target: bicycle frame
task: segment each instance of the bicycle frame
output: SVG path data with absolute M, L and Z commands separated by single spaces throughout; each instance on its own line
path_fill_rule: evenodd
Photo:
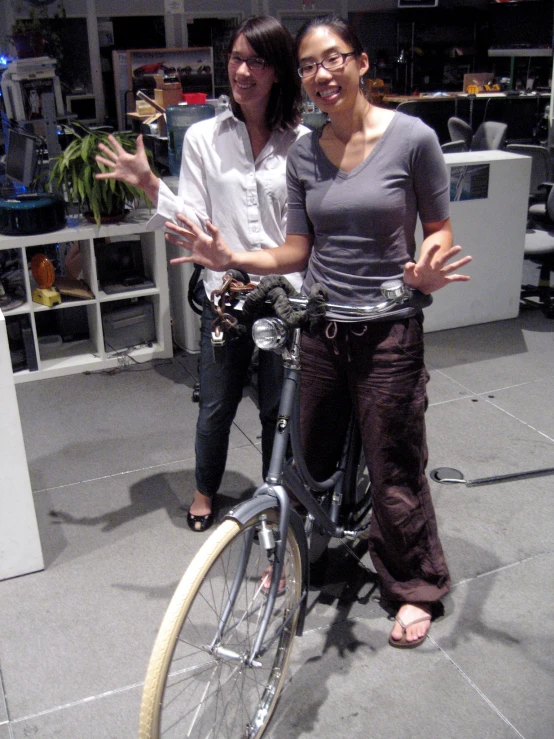
M 366 527 L 347 531 L 337 522 L 344 494 L 351 492 L 344 489 L 344 478 L 347 465 L 353 463 L 353 455 L 359 454 L 359 433 L 352 415 L 340 462 L 332 476 L 321 482 L 314 480 L 307 469 L 301 446 L 299 415 L 300 349 L 301 329 L 289 329 L 289 337 L 282 352 L 285 369 L 278 418 L 268 473 L 265 482 L 256 490 L 252 499 L 243 503 L 225 516 L 244 523 L 265 510 L 276 507 L 279 512 L 279 533 L 276 541 L 271 530 L 260 531 L 259 537 L 267 552 L 269 561 L 273 557 L 271 582 L 257 638 L 247 662 L 253 665 L 257 656 L 263 653 L 263 641 L 275 602 L 282 573 L 287 534 L 289 523 L 295 527 L 301 549 L 304 590 L 298 606 L 301 610 L 297 630 L 298 635 L 302 634 L 309 583 L 308 544 L 305 528 L 298 524 L 300 517 L 290 506 L 289 491 L 307 509 L 309 518 L 326 535 L 333 538 L 354 537 Z M 364 310 L 346 306 L 345 314 L 354 315 L 361 310 L 363 317 L 387 312 L 393 306 L 413 299 L 413 292 L 397 281 L 383 284 L 382 290 L 385 300 Z M 254 538 L 254 531 L 246 540 L 239 565 L 214 644 L 224 631 L 243 577 Z M 331 506 L 329 514 L 312 493 L 332 491 Z M 287 462 L 287 453 L 289 438 L 293 449 L 293 463 Z M 290 302 L 305 303 L 305 299 L 292 298 Z
M 271 612 L 274 606 L 281 577 L 289 523 L 295 522 L 295 529 L 302 553 L 304 590 L 299 605 L 301 611 L 296 634 L 301 635 L 305 616 L 307 591 L 309 586 L 308 547 L 306 532 L 303 525 L 298 526 L 299 516 L 290 506 L 289 493 L 293 494 L 305 507 L 314 524 L 331 537 L 341 538 L 345 533 L 344 528 L 338 524 L 338 517 L 343 496 L 343 483 L 347 462 L 351 460 L 354 448 L 353 440 L 357 433 L 357 426 L 351 421 L 340 462 L 334 474 L 325 481 L 319 482 L 314 480 L 307 469 L 301 447 L 299 417 L 300 343 L 301 331 L 297 328 L 293 330 L 289 348 L 284 354 L 285 369 L 279 411 L 270 464 L 265 482 L 255 491 L 253 498 L 228 513 L 226 517 L 244 523 L 263 509 L 279 507 L 279 535 L 274 548 L 272 579 L 256 642 L 247 662 L 252 664 L 264 651 L 262 646 Z M 224 631 L 243 577 L 254 537 L 253 531 L 245 542 L 239 565 L 214 643 L 218 640 Z M 323 492 L 333 490 L 331 510 L 328 514 L 311 492 Z M 294 464 L 286 459 L 289 439 L 292 445 Z M 268 552 L 273 549 L 269 541 Z

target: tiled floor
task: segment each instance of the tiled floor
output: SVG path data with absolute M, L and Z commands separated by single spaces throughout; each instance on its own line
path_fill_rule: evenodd
M 182 355 L 169 362 L 114 374 L 80 375 L 20 385 L 17 390 L 46 567 L 44 571 L 0 583 L 0 739 L 124 739 L 136 737 L 142 682 L 155 634 L 175 584 L 204 537 L 188 531 L 184 515 L 193 484 L 195 405 L 190 401 L 196 358 Z M 312 592 L 305 636 L 297 640 L 290 677 L 267 736 L 273 739 L 305 737 L 383 739 L 549 739 L 554 731 L 554 476 L 546 475 L 487 485 L 431 483 L 442 536 L 454 583 L 443 618 L 433 624 L 430 638 L 422 648 L 405 652 L 387 646 L 389 623 L 369 579 L 336 561 L 324 590 Z M 518 319 L 431 334 L 427 338 L 427 360 L 431 374 L 428 424 L 431 469 L 444 465 L 460 469 L 470 483 L 483 477 L 554 467 L 554 324 L 537 311 L 525 310 Z M 258 482 L 260 462 L 257 414 L 249 396 L 241 406 L 233 432 L 221 500 L 226 506 Z

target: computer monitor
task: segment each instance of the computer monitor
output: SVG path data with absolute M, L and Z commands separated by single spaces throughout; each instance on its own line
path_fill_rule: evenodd
M 32 182 L 35 176 L 37 164 L 38 156 L 37 138 L 29 134 L 24 133 L 11 127 L 8 132 L 7 150 L 5 164 L 5 174 L 11 180 L 27 188 Z

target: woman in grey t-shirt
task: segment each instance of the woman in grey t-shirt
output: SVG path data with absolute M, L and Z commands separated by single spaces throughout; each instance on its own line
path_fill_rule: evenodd
M 216 229 L 209 221 L 205 233 L 183 217 L 184 228 L 167 225 L 177 235 L 168 237 L 193 253 L 181 261 L 196 261 L 217 269 L 237 268 L 262 274 L 283 273 L 305 269 L 304 291 L 318 281 L 328 289 L 333 302 L 368 304 L 374 301 L 383 280 L 401 276 L 407 284 L 427 294 L 468 277 L 455 272 L 470 260 L 469 256 L 450 262 L 462 249 L 453 245 L 449 216 L 448 176 L 436 135 L 418 119 L 371 105 L 361 92 L 360 81 L 370 65 L 354 31 L 338 18 L 328 17 L 309 20 L 296 37 L 299 71 L 307 95 L 330 119 L 323 129 L 300 138 L 289 150 L 287 174 L 289 212 L 285 244 L 268 252 L 232 254 Z M 401 310 L 384 320 L 358 323 L 331 320 L 324 333 L 302 338 L 301 424 L 307 460 L 314 476 L 323 478 L 338 455 L 352 402 L 356 409 L 372 486 L 374 506 L 368 547 L 380 581 L 382 597 L 395 605 L 398 613 L 388 641 L 394 647 L 416 647 L 425 640 L 433 614 L 439 613 L 440 599 L 449 591 L 450 579 L 439 536 L 425 468 L 427 461 L 424 417 L 428 376 L 423 359 L 423 333 L 421 312 Z M 417 261 L 414 233 L 418 215 L 422 223 L 424 238 Z

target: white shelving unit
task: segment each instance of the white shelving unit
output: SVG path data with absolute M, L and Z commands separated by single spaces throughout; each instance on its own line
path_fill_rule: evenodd
M 98 227 L 78 218 L 75 225 L 50 233 L 16 237 L 0 235 L 0 250 L 16 248 L 22 269 L 25 292 L 25 303 L 15 308 L 3 311 L 8 326 L 13 317 L 24 316 L 23 322 L 31 329 L 32 338 L 31 356 L 33 348 L 36 359 L 36 369 L 25 368 L 14 372 L 14 381 L 18 383 L 82 372 L 113 368 L 133 360 L 140 362 L 172 356 L 172 344 L 165 240 L 162 231 L 150 231 L 147 225 L 151 215 L 149 211 L 133 211 L 122 223 Z M 82 276 L 94 295 L 92 299 L 78 300 L 63 298 L 62 303 L 49 307 L 32 301 L 32 291 L 35 286 L 30 268 L 30 247 L 57 245 L 63 246 L 79 243 L 82 265 Z M 139 235 L 146 277 L 154 283 L 153 287 L 139 287 L 130 291 L 107 294 L 101 289 L 98 280 L 95 246 L 104 242 L 106 238 L 129 238 Z M 116 351 L 106 346 L 102 319 L 117 301 L 122 306 L 135 303 L 148 302 L 152 303 L 155 327 L 155 340 Z M 86 308 L 86 322 L 88 326 L 88 338 L 65 342 L 57 347 L 48 347 L 38 341 L 43 335 L 41 315 L 46 312 L 69 311 L 81 308 Z

